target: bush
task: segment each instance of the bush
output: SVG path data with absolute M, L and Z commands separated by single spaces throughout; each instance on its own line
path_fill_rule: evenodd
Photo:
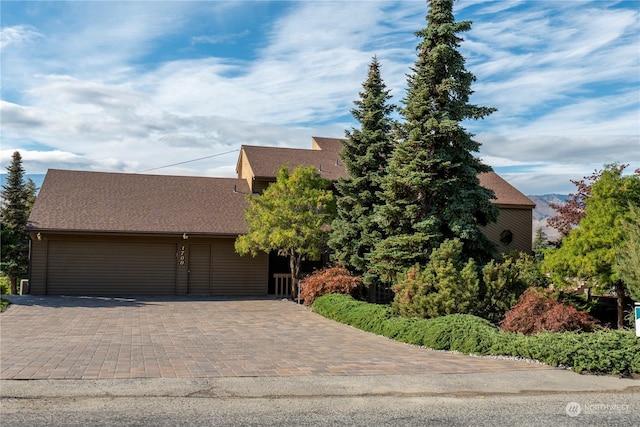
M 385 321 L 392 317 L 390 307 L 381 305 L 369 304 L 355 300 L 350 296 L 342 294 L 330 294 L 317 298 L 312 305 L 312 310 L 332 320 L 351 325 L 360 329 L 380 334 L 384 326 Z
M 587 333 L 568 332 L 558 333 L 546 332 L 530 336 L 513 333 L 501 333 L 496 341 L 492 350 L 496 354 L 501 354 L 538 360 L 552 366 L 562 365 L 570 367 L 577 372 L 607 373 L 612 374 L 640 374 L 640 341 L 632 331 L 615 331 L 599 331 Z
M 505 314 L 505 318 L 501 324 L 501 329 L 508 332 L 518 332 L 529 335 L 545 331 L 553 332 L 574 331 L 592 331 L 597 321 L 586 312 L 577 310 L 574 306 L 564 304 L 552 298 L 549 292 L 530 288 L 523 294 L 518 303 L 510 311 Z
M 422 345 L 437 350 L 454 350 L 469 354 L 489 354 L 496 338 L 499 332 L 498 328 L 490 322 L 476 316 L 465 314 L 455 314 L 427 320 L 421 325 L 424 333 L 423 338 Z
M 541 286 L 545 284 L 545 279 L 539 270 L 532 256 L 522 253 L 515 252 L 505 255 L 503 262 L 497 262 L 493 260 L 482 268 L 481 300 L 475 312 L 479 316 L 497 324 L 503 318 L 505 313 L 515 306 L 524 291 L 531 286 Z
M 341 266 L 326 268 L 320 270 L 303 279 L 300 283 L 301 289 L 300 298 L 302 298 L 304 305 L 311 305 L 317 297 L 327 294 L 348 294 L 354 296 L 362 293 L 363 285 L 362 278 L 357 276 L 353 276 L 347 269 Z
M 4 275 L 0 275 L 0 294 L 4 295 L 9 294 L 10 294 L 10 284 L 9 279 L 8 277 Z
M 470 354 L 488 354 L 514 356 L 537 360 L 553 366 L 561 365 L 571 367 L 574 371 L 617 374 L 640 374 L 640 341 L 632 331 L 600 331 L 588 333 L 565 332 L 559 333 L 546 332 L 529 336 L 518 333 L 502 332 L 490 322 L 472 315 L 457 314 L 431 319 L 402 318 L 394 316 L 389 306 L 378 305 L 357 301 L 346 295 L 327 295 L 316 299 L 312 306 L 313 311 L 331 319 L 403 342 L 443 350 L 452 350 Z
M 465 263 L 461 257 L 463 243 L 458 239 L 444 241 L 439 247 L 433 251 L 428 262 L 422 270 L 417 266 L 411 268 L 399 277 L 398 281 L 394 287 L 395 296 L 392 306 L 395 312 L 405 317 L 413 317 L 428 318 L 457 313 L 469 313 L 478 304 L 479 280 L 474 261 L 470 259 Z

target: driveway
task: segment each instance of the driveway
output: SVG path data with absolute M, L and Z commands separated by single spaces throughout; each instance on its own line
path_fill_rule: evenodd
M 104 298 L 19 296 L 11 298 L 13 303 L 8 310 L 0 315 L 0 379 L 96 379 L 332 376 L 455 374 L 553 369 L 540 364 L 439 352 L 400 343 L 331 321 L 289 301 L 269 299 L 241 300 L 218 300 L 210 298 Z

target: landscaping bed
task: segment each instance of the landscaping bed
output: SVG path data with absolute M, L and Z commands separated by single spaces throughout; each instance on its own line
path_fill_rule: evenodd
M 467 354 L 505 356 L 533 359 L 552 366 L 565 366 L 577 372 L 608 374 L 636 377 L 640 376 L 640 340 L 633 331 L 603 330 L 592 332 L 573 332 L 551 333 L 545 332 L 533 335 L 503 332 L 489 321 L 468 314 L 456 314 L 429 319 L 405 318 L 394 316 L 390 307 L 358 301 L 347 295 L 331 294 L 316 299 L 312 306 L 313 311 L 330 319 L 370 332 L 403 342 L 438 350 L 456 351 Z

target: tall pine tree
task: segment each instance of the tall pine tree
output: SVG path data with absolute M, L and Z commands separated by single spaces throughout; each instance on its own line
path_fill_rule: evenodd
M 397 143 L 382 184 L 384 204 L 377 210 L 376 217 L 388 235 L 377 247 L 373 255 L 372 268 L 390 282 L 397 273 L 416 263 L 425 264 L 431 252 L 447 239 L 458 238 L 463 242 L 463 256 L 481 260 L 490 257 L 494 247 L 478 227 L 497 220 L 498 210 L 490 201 L 494 196 L 493 192 L 480 186 L 478 173 L 491 171 L 490 167 L 481 163 L 472 153 L 479 150 L 480 145 L 462 125 L 463 120 L 480 119 L 492 113 L 496 109 L 469 104 L 471 85 L 476 77 L 465 69 L 465 60 L 457 50 L 462 39 L 456 34 L 470 30 L 470 21 L 455 22 L 453 14 L 453 0 L 430 0 L 427 18 L 427 27 L 415 34 L 422 39 L 417 46 L 418 58 L 408 78 L 408 92 L 400 112 L 404 119 L 401 139 Z
M 374 206 L 380 204 L 381 181 L 393 148 L 391 133 L 393 122 L 389 115 L 396 107 L 388 103 L 391 97 L 381 77 L 379 62 L 375 56 L 369 66 L 368 75 L 358 100 L 354 101 L 356 107 L 350 111 L 360 125 L 360 129 L 353 128 L 346 132 L 346 138 L 340 157 L 344 164 L 348 176 L 339 180 L 336 186 L 338 194 L 337 201 L 338 215 L 334 223 L 329 244 L 334 252 L 334 259 L 361 275 L 367 271 L 368 257 L 381 237 L 379 226 L 373 218 Z M 373 278 L 365 276 L 365 280 L 372 284 Z
M 12 293 L 17 293 L 17 279 L 26 277 L 28 270 L 28 260 L 29 242 L 26 227 L 29 213 L 35 197 L 36 187 L 31 180 L 29 186 L 24 180 L 24 171 L 20 154 L 17 150 L 12 157 L 12 161 L 7 168 L 7 183 L 2 188 L 2 205 L 0 209 L 1 223 L 1 255 L 0 270 L 9 277 Z

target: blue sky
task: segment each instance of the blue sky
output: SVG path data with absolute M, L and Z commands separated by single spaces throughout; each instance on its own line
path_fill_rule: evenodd
M 382 63 L 382 76 L 398 105 L 405 95 L 406 75 L 416 58 L 414 32 L 426 26 L 426 1 L 233 1 L 137 1 L 47 2 L 1 1 L 1 164 L 3 172 L 14 150 L 20 150 L 27 173 L 40 174 L 51 168 L 133 172 L 155 169 L 153 173 L 220 176 L 234 176 L 238 150 L 242 144 L 309 148 L 311 136 L 343 137 L 345 130 L 357 125 L 349 115 L 374 54 Z M 500 111 L 480 121 L 464 123 L 482 145 L 478 156 L 525 194 L 566 193 L 575 189 L 568 179 L 579 179 L 610 162 L 631 163 L 630 169 L 640 168 L 640 9 L 638 1 L 459 0 L 455 5 L 456 19 L 474 21 L 460 49 L 467 61 L 467 68 L 477 76 L 472 103 L 495 107 Z

